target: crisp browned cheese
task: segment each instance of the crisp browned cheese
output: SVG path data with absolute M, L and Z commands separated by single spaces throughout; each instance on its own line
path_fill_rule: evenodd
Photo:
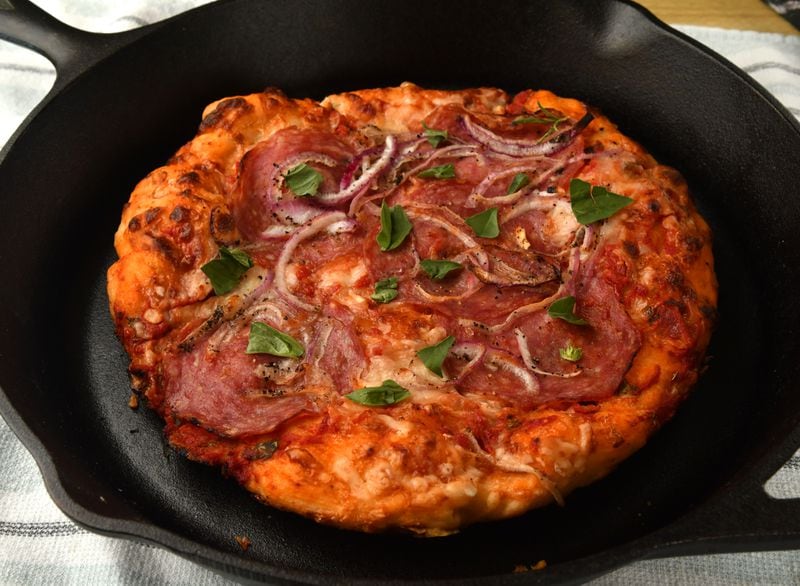
M 598 111 L 546 91 L 524 91 L 513 98 L 494 88 L 453 91 L 426 90 L 408 83 L 396 88 L 371 89 L 330 96 L 320 102 L 290 99 L 277 90 L 221 100 L 207 107 L 197 136 L 139 183 L 124 210 L 114 243 L 120 259 L 107 272 L 110 307 L 118 334 L 130 356 L 132 385 L 165 420 L 168 440 L 192 459 L 220 466 L 266 503 L 342 527 L 371 531 L 398 528 L 429 536 L 447 534 L 475 521 L 505 518 L 565 498 L 568 493 L 607 474 L 669 419 L 697 379 L 715 316 L 716 290 L 709 228 L 696 211 L 680 173 L 659 164 Z M 569 199 L 573 178 L 634 200 L 611 216 L 586 226 L 578 223 Z M 231 291 L 217 296 L 201 267 L 219 256 L 220 247 L 244 250 L 254 263 Z M 293 337 L 303 348 L 302 357 L 246 353 L 249 328 L 258 321 Z M 404 209 L 412 231 L 395 249 L 380 249 L 381 202 Z M 346 397 L 353 389 L 377 386 L 392 379 L 410 394 L 398 404 L 367 406 Z M 301 198 L 288 187 L 286 173 L 303 162 L 320 175 L 318 194 Z M 455 339 L 438 376 L 417 354 L 449 336 Z M 467 218 L 496 208 L 499 235 L 477 233 Z M 570 296 L 582 326 L 548 315 L 549 305 Z M 460 267 L 440 280 L 427 275 L 422 260 L 456 261 Z M 394 276 L 398 297 L 384 303 L 372 299 L 377 282 Z M 424 130 L 448 131 L 439 144 L 427 140 Z M 527 183 L 515 192 L 510 185 L 522 173 Z M 564 358 L 568 345 L 580 351 Z M 438 167 L 443 178 L 424 172 Z

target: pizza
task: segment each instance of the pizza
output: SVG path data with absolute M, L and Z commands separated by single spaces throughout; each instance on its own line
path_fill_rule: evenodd
M 129 355 L 132 390 L 164 419 L 168 443 L 192 460 L 220 467 L 264 503 L 340 527 L 364 531 L 400 530 L 427 536 L 445 535 L 473 522 L 506 518 L 552 502 L 563 504 L 569 492 L 605 476 L 669 419 L 699 377 L 715 316 L 717 297 L 709 228 L 695 209 L 681 174 L 659 163 L 596 109 L 540 89 L 509 95 L 498 89 L 432 90 L 408 84 L 332 95 L 320 101 L 289 98 L 277 89 L 220 100 L 206 107 L 196 137 L 137 185 L 123 211 L 114 242 L 119 259 L 108 271 L 108 294 L 116 331 Z

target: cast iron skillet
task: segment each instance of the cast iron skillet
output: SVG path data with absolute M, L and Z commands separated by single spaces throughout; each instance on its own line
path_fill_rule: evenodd
M 56 63 L 56 85 L 5 151 L 0 169 L 0 262 L 7 280 L 0 289 L 0 411 L 37 460 L 52 498 L 73 519 L 94 531 L 157 543 L 193 560 L 242 579 L 321 583 L 402 580 L 514 584 L 582 580 L 643 557 L 800 546 L 800 502 L 769 499 L 761 486 L 800 444 L 799 341 L 800 227 L 800 127 L 771 97 L 734 67 L 626 1 L 409 1 L 386 3 L 316 0 L 239 0 L 210 5 L 145 29 L 114 35 L 89 34 L 64 26 L 23 0 L 1 0 L 0 36 L 39 50 Z M 605 480 L 571 495 L 566 507 L 535 511 L 518 519 L 475 526 L 449 538 L 424 540 L 395 535 L 365 535 L 337 530 L 261 505 L 216 470 L 192 463 L 164 446 L 160 421 L 149 412 L 128 409 L 127 358 L 113 334 L 105 293 L 105 270 L 113 261 L 112 237 L 124 202 L 135 183 L 193 135 L 203 105 L 217 98 L 277 85 L 293 96 L 320 96 L 348 89 L 396 84 L 406 79 L 438 88 L 492 85 L 511 90 L 541 86 L 598 106 L 662 160 L 682 170 L 714 231 L 721 300 L 709 367 L 689 401 L 649 445 Z M 549 564 L 543 572 L 511 574 L 516 565 L 532 565 L 542 558 Z M 242 553 L 233 536 L 248 535 L 253 546 Z

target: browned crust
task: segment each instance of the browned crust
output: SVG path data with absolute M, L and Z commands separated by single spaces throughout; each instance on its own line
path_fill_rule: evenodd
M 251 491 L 270 504 L 308 515 L 327 523 L 369 531 L 400 527 L 427 535 L 447 534 L 472 521 L 507 517 L 547 503 L 603 476 L 645 443 L 648 437 L 669 418 L 697 379 L 717 303 L 709 228 L 693 207 L 684 181 L 676 171 L 657 164 L 638 144 L 623 136 L 609 120 L 598 114 L 585 133 L 586 143 L 626 150 L 632 159 L 622 173 L 597 170 L 593 182 L 634 197 L 636 202 L 612 220 L 616 241 L 601 263 L 600 272 L 613 285 L 644 341 L 626 376 L 626 390 L 606 401 L 585 405 L 567 402 L 542 406 L 531 412 L 508 411 L 508 424 L 498 439 L 509 464 L 501 468 L 442 435 L 444 418 L 465 416 L 458 402 L 438 408 L 409 403 L 393 409 L 394 424 L 382 413 L 342 401 L 321 414 L 297 419 L 275 433 L 280 447 L 268 460 L 248 457 L 254 441 L 222 439 L 189 423 L 167 423 L 170 441 L 196 459 L 223 465 Z M 218 246 L 234 244 L 240 239 L 225 200 L 236 181 L 238 161 L 255 144 L 284 127 L 323 128 L 348 136 L 352 129 L 372 125 L 388 132 L 417 131 L 421 120 L 436 106 L 455 101 L 478 115 L 536 111 L 539 103 L 578 118 L 586 112 L 586 105 L 545 91 L 524 92 L 511 101 L 503 91 L 488 89 L 442 92 L 405 84 L 399 87 L 351 92 L 326 98 L 321 104 L 308 100 L 290 100 L 277 91 L 225 99 L 207 107 L 198 134 L 165 165 L 149 174 L 136 188 L 124 210 L 114 243 L 120 258 L 107 273 L 110 307 L 119 335 L 131 357 L 134 384 L 158 410 L 162 397 L 157 356 L 176 341 L 174 333 L 211 316 L 210 286 L 199 268 L 217 254 Z

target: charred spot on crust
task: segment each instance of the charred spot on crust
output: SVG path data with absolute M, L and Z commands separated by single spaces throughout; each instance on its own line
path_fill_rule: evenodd
M 191 223 L 183 223 L 180 228 L 177 235 L 179 240 L 183 242 L 187 242 L 187 241 L 191 240 L 193 233 L 193 228 Z
M 269 94 L 276 95 L 282 98 L 286 99 L 286 93 L 281 89 L 273 86 L 269 86 L 264 89 L 262 93 L 269 95 Z
M 670 167 L 664 167 L 662 170 L 664 177 L 669 181 L 676 187 L 681 187 L 686 185 L 686 181 L 682 175 L 677 170 Z
M 184 222 L 188 220 L 190 216 L 190 210 L 182 206 L 176 206 L 171 212 L 169 217 L 173 222 L 180 223 Z
M 199 127 L 200 133 L 217 127 L 224 128 L 228 128 L 233 120 L 240 115 L 247 113 L 253 110 L 253 106 L 242 97 L 235 97 L 220 101 L 214 110 L 203 119 Z
M 348 94 L 348 98 L 349 98 L 352 104 L 358 113 L 362 114 L 366 117 L 371 118 L 375 116 L 376 111 L 374 107 L 371 103 L 367 102 L 360 97 L 356 94 Z
M 181 184 L 200 185 L 201 181 L 200 175 L 195 171 L 191 171 L 184 174 L 178 179 L 178 183 Z
M 150 224 L 157 219 L 160 213 L 161 209 L 160 207 L 154 207 L 147 210 L 144 215 L 144 219 L 146 224 Z
M 128 230 L 132 231 L 133 232 L 138 231 L 141 227 L 141 221 L 139 217 L 135 216 L 129 221 L 128 226 Z
M 687 235 L 683 240 L 688 250 L 692 252 L 696 252 L 702 249 L 703 245 L 703 239 L 697 236 L 693 235 Z
M 663 306 L 673 307 L 677 309 L 681 316 L 686 317 L 688 314 L 688 308 L 685 302 L 679 299 L 668 299 L 663 302 Z
M 718 314 L 716 308 L 711 305 L 707 304 L 703 304 L 698 308 L 703 316 L 710 320 L 715 321 L 717 320 Z
M 235 222 L 233 216 L 226 210 L 220 207 L 216 207 L 211 210 L 209 222 L 211 235 L 218 242 L 229 242 L 234 239 L 233 234 L 235 227 Z
M 684 276 L 679 270 L 673 269 L 668 271 L 666 279 L 668 284 L 674 287 L 678 288 L 682 288 L 684 281 Z
M 637 245 L 630 241 L 626 240 L 622 242 L 623 248 L 626 253 L 631 257 L 635 259 L 639 257 L 639 250 Z
M 659 213 L 661 209 L 661 207 L 660 203 L 656 200 L 650 200 L 648 203 L 648 207 L 649 211 L 655 214 Z
M 618 389 L 616 394 L 624 396 L 627 395 L 634 395 L 638 393 L 640 389 L 635 385 L 631 383 L 626 380 L 623 380 Z
M 171 241 L 166 237 L 159 235 L 152 235 L 151 237 L 157 249 L 161 252 L 174 264 L 178 262 L 180 255 L 176 253 Z

